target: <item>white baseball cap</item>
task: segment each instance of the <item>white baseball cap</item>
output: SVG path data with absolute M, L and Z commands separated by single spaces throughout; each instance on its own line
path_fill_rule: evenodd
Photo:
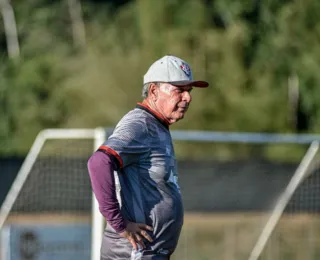
M 147 72 L 144 76 L 144 84 L 154 82 L 166 82 L 171 84 L 175 86 L 191 86 L 204 88 L 209 86 L 209 83 L 205 81 L 193 80 L 192 72 L 189 65 L 183 60 L 175 56 L 167 55 L 156 61 L 151 65 Z

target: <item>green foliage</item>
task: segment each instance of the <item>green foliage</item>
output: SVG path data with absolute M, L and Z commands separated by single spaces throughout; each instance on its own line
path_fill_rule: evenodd
M 288 77 L 294 74 L 299 78 L 302 109 L 310 121 L 308 132 L 316 132 L 320 129 L 319 114 L 320 54 L 318 46 L 320 33 L 319 18 L 320 2 L 311 0 L 285 1 L 217 0 L 213 1 L 177 0 L 166 1 L 146 0 L 124 1 L 122 5 L 117 5 L 111 1 L 87 1 L 82 4 L 83 16 L 86 29 L 87 48 L 81 52 L 75 50 L 72 43 L 71 19 L 67 7 L 67 1 L 48 1 L 40 0 L 24 1 L 18 0 L 13 3 L 17 21 L 22 57 L 17 63 L 10 62 L 6 57 L 5 45 L 1 45 L 0 92 L 0 153 L 25 153 L 39 130 L 50 127 L 81 127 L 112 126 L 141 99 L 142 77 L 151 63 L 165 54 L 181 56 L 191 64 L 195 78 L 207 79 L 212 87 L 205 90 L 194 89 L 192 106 L 187 115 L 187 119 L 175 124 L 172 129 L 191 129 L 233 131 L 296 132 L 288 120 Z M 0 38 L 5 44 L 5 36 L 1 20 Z
M 2 69 L 0 89 L 0 103 L 2 108 L 0 114 L 0 131 L 1 153 L 19 153 L 27 151 L 34 139 L 37 133 L 45 127 L 56 127 L 63 122 L 67 112 L 66 97 L 61 89 L 61 84 L 64 76 L 63 72 L 59 70 L 54 62 L 54 58 L 42 56 L 27 60 L 17 64 L 8 62 L 7 66 Z

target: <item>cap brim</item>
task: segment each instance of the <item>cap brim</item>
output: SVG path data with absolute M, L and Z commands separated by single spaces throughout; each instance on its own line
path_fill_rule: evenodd
M 205 81 L 197 81 L 193 80 L 191 81 L 187 80 L 185 81 L 180 81 L 168 82 L 171 84 L 178 87 L 189 86 L 197 87 L 201 88 L 205 88 L 209 86 L 209 83 Z

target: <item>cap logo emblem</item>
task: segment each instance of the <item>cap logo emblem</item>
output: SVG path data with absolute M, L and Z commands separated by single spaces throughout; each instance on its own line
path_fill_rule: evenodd
M 187 65 L 189 64 L 183 63 L 180 65 L 180 67 L 189 78 L 191 75 L 191 70 L 189 66 Z

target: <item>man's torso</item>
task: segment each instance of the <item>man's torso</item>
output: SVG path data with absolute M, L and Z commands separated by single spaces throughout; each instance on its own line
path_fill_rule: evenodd
M 153 232 L 149 232 L 154 241 L 152 243 L 145 241 L 147 245 L 146 251 L 158 252 L 160 255 L 171 254 L 175 248 L 177 244 L 183 222 L 183 207 L 179 188 L 177 182 L 177 168 L 171 136 L 169 130 L 151 114 L 141 109 L 137 108 L 128 113 L 118 124 L 112 136 L 106 141 L 105 145 L 116 151 L 124 161 L 124 167 L 115 173 L 117 188 L 117 195 L 121 208 L 121 212 L 126 220 L 141 223 L 145 223 L 153 227 Z M 121 240 L 111 227 L 107 226 L 105 233 L 105 238 L 113 239 L 113 243 Z M 112 250 L 116 250 L 117 246 L 114 245 Z

